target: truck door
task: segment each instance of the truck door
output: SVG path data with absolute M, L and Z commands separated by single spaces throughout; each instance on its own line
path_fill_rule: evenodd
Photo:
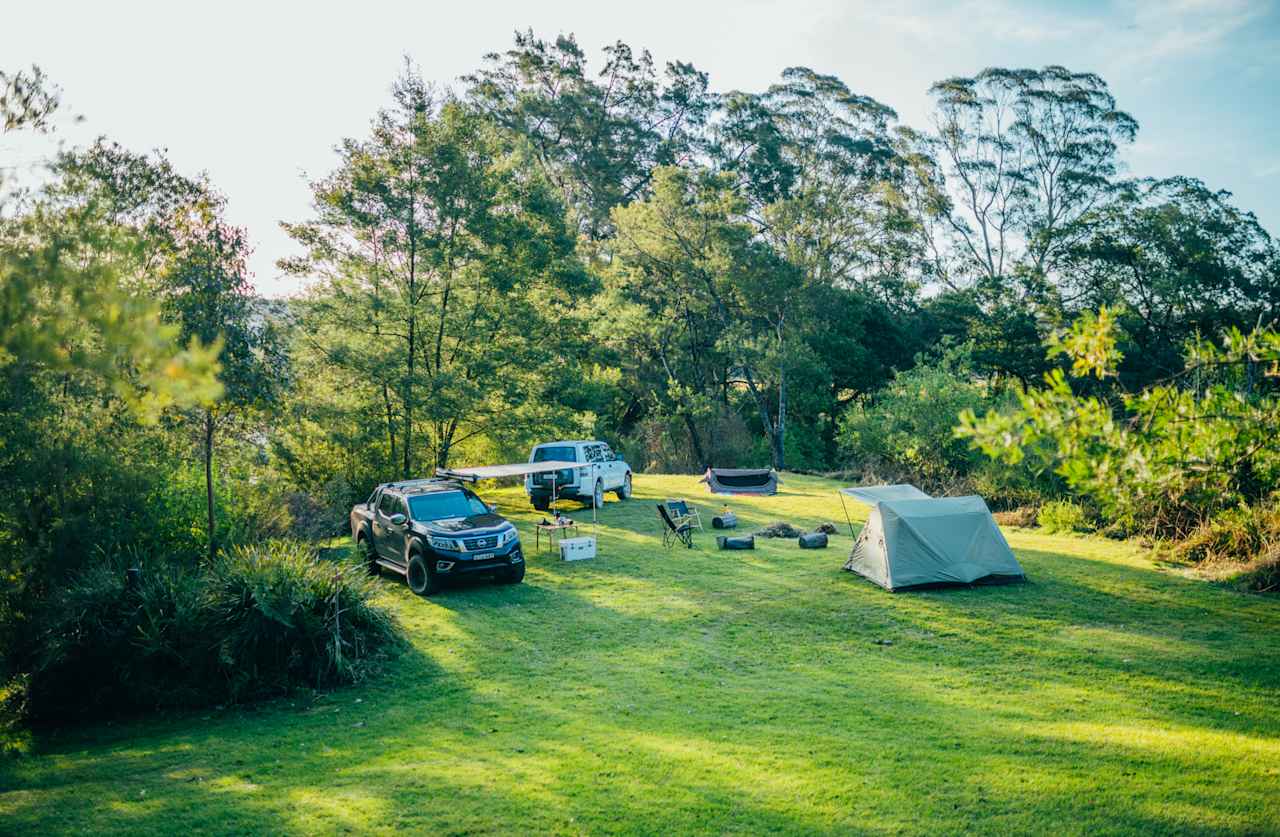
M 404 521 L 398 524 L 388 521 L 385 547 L 389 558 L 401 564 L 405 564 L 405 552 L 406 540 L 409 529 L 409 511 L 406 497 L 393 498 L 394 506 L 392 514 L 399 514 L 404 516 Z
M 606 474 L 604 480 L 605 490 L 616 490 L 622 486 L 624 479 L 624 473 L 622 469 L 622 463 L 617 461 L 615 455 L 607 444 L 600 445 L 602 466 Z
M 607 476 L 602 459 L 600 446 L 595 444 L 584 445 L 583 452 L 585 459 L 589 464 L 589 479 L 581 487 L 582 496 L 591 497 L 596 481 L 602 482 L 607 490 Z
M 395 560 L 399 560 L 399 554 L 390 552 L 389 543 L 393 526 L 390 522 L 390 517 L 397 512 L 399 504 L 399 498 L 389 493 L 384 492 L 372 517 L 372 525 L 375 550 L 379 556 Z

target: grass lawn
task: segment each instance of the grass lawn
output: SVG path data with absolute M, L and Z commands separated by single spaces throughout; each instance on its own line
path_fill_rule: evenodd
M 890 594 L 840 569 L 851 544 L 847 529 L 824 552 L 758 539 L 755 552 L 716 552 L 709 517 L 719 506 L 692 477 L 640 476 L 631 502 L 608 502 L 601 512 L 599 559 L 567 564 L 533 550 L 532 511 L 517 488 L 482 492 L 520 524 L 530 560 L 524 585 L 472 584 L 423 600 L 392 579 L 383 582 L 385 602 L 401 619 L 413 646 L 375 682 L 322 695 L 64 732 L 32 743 L 30 753 L 0 761 L 0 832 L 297 833 L 407 831 L 438 834 L 534 832 L 1029 833 L 1280 833 L 1280 601 L 1236 593 L 1155 569 L 1134 547 L 1097 539 L 1006 533 L 1031 580 L 1027 585 Z M 775 498 L 730 498 L 746 530 L 779 518 L 801 525 L 844 520 L 832 482 L 788 475 Z M 652 502 L 668 495 L 696 499 L 708 528 L 693 551 L 661 549 Z

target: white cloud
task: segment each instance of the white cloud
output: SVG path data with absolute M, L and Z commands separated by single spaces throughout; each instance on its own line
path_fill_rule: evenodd
M 1126 60 L 1133 64 L 1150 64 L 1207 53 L 1221 48 L 1228 38 L 1268 12 L 1267 5 L 1247 0 L 1176 0 L 1168 3 L 1141 3 L 1130 5 L 1130 14 L 1135 31 L 1134 48 L 1126 53 Z
M 863 6 L 864 16 L 874 23 L 902 34 L 934 42 L 958 43 L 979 37 L 1003 43 L 1012 42 L 1025 45 L 1070 40 L 1103 30 L 1101 20 L 1078 14 L 1065 15 L 1042 8 L 1038 9 L 1006 0 L 967 0 L 963 2 L 940 5 L 929 2 L 902 3 L 898 5 L 873 3 Z

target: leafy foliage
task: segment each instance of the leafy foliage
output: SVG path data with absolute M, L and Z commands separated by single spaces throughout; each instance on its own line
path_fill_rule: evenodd
M 401 477 L 415 476 L 425 457 L 418 456 L 419 436 L 426 435 L 428 466 L 446 466 L 454 446 L 474 437 L 547 421 L 548 392 L 569 373 L 574 353 L 565 349 L 576 330 L 569 326 L 573 301 L 593 288 L 578 259 L 563 207 L 539 175 L 522 164 L 522 152 L 476 109 L 450 97 L 439 101 L 429 86 L 408 69 L 395 87 L 395 107 L 379 113 L 368 141 L 347 140 L 342 149 L 343 164 L 331 177 L 314 184 L 318 216 L 313 222 L 286 225 L 308 254 L 283 266 L 294 272 L 325 277 L 302 308 L 307 345 L 344 374 L 356 393 L 365 392 L 370 378 L 379 382 L 369 410 L 385 422 L 388 446 L 399 455 Z
M 1175 379 L 1132 393 L 1077 395 L 1062 369 L 1045 374 L 1044 386 L 1018 393 L 1019 409 L 977 417 L 972 410 L 963 414 L 958 432 L 993 457 L 1014 465 L 1030 454 L 1053 467 L 1074 490 L 1094 501 L 1110 521 L 1173 535 L 1184 534 L 1216 514 L 1243 502 L 1256 502 L 1280 486 L 1280 455 L 1272 442 L 1280 428 L 1280 401 L 1271 382 L 1253 378 L 1273 375 L 1280 360 L 1280 333 L 1260 328 L 1247 335 L 1232 329 L 1218 345 L 1201 339 L 1188 344 L 1185 369 Z M 1096 317 L 1082 317 L 1054 347 L 1069 356 L 1075 373 L 1111 377 L 1121 356 L 1116 347 L 1114 320 L 1104 308 Z
M 1052 534 L 1070 534 L 1091 531 L 1086 511 L 1081 504 L 1068 500 L 1055 500 L 1044 504 L 1039 510 L 1036 516 L 1036 524 L 1046 532 Z
M 593 66 L 572 35 L 544 41 L 524 31 L 509 51 L 488 55 L 458 95 L 435 88 L 407 66 L 364 136 L 341 141 L 337 168 L 312 184 L 314 214 L 286 227 L 302 251 L 281 266 L 309 284 L 292 300 L 258 299 L 247 269 L 248 233 L 227 221 L 227 201 L 206 177 L 181 174 L 161 152 L 138 153 L 104 139 L 57 153 L 40 190 L 0 194 L 0 661 L 53 716 L 69 711 L 72 684 L 83 675 L 102 711 L 276 693 L 299 683 L 351 681 L 383 628 L 367 613 L 369 641 L 347 636 L 350 660 L 325 652 L 324 583 L 291 547 L 240 552 L 282 534 L 310 540 L 341 533 L 346 509 L 383 479 L 420 476 L 449 461 L 517 458 L 545 437 L 592 436 L 619 442 L 639 468 L 698 471 L 709 464 L 825 469 L 841 464 L 946 491 L 977 491 L 1021 520 L 1041 505 L 1048 525 L 1075 530 L 1098 514 L 1107 531 L 1187 536 L 1186 555 L 1263 553 L 1255 578 L 1272 578 L 1270 516 L 1278 484 L 1280 250 L 1251 214 L 1196 179 L 1123 180 L 1116 156 L 1138 131 L 1102 78 L 1062 67 L 995 69 L 934 84 L 934 119 L 929 131 L 898 125 L 895 110 L 832 76 L 795 66 L 762 91 L 713 92 L 708 75 L 681 61 L 658 67 L 649 54 L 616 41 Z M 0 75 L 2 130 L 52 131 L 62 92 L 35 68 Z M 122 592 L 119 571 L 98 571 L 106 556 L 128 553 L 148 562 L 143 588 Z
M 50 129 L 50 119 L 61 104 L 61 90 L 51 84 L 44 72 L 38 65 L 33 65 L 30 69 L 11 72 L 0 70 L 0 118 L 3 122 L 0 134 L 22 129 L 46 132 Z
M 1212 191 L 1198 181 L 1184 177 L 1157 181 L 1139 181 L 1122 184 L 1113 199 L 1082 218 L 1083 235 L 1064 251 L 1062 291 L 1069 310 L 1089 311 L 1108 305 L 1122 331 L 1124 358 L 1115 371 L 1131 389 L 1177 374 L 1182 368 L 1183 345 L 1197 335 L 1217 335 L 1232 327 L 1246 332 L 1258 324 L 1274 323 L 1280 315 L 1280 250 L 1252 215 L 1232 206 L 1226 193 Z
M 162 564 L 144 571 L 137 586 L 128 586 L 120 562 L 103 562 L 82 574 L 63 589 L 42 623 L 37 648 L 23 683 L 22 708 L 28 719 L 45 722 L 161 708 L 198 706 L 281 694 L 298 687 L 320 688 L 359 681 L 375 668 L 379 660 L 400 647 L 400 633 L 390 614 L 371 603 L 371 582 L 363 565 L 318 563 L 309 551 L 280 542 L 236 549 L 193 571 Z
M 987 278 L 1000 279 L 1013 274 L 1020 242 L 1026 249 L 1025 258 L 1034 275 L 1040 278 L 1052 270 L 1078 219 L 1106 199 L 1117 171 L 1117 146 L 1134 139 L 1138 125 L 1132 117 L 1118 109 L 1105 81 L 1093 73 L 1076 73 L 1057 65 L 1036 69 L 987 68 L 972 78 L 955 77 L 938 82 L 930 89 L 936 100 L 937 142 L 956 187 L 948 224 L 960 243 L 964 259 Z
M 529 142 L 542 173 L 557 187 L 588 240 L 609 236 L 611 209 L 647 195 L 655 167 L 687 163 L 700 145 L 699 130 L 709 117 L 716 98 L 708 93 L 708 76 L 684 62 L 667 63 L 661 81 L 648 51 L 637 53 L 621 40 L 605 48 L 605 62 L 595 81 L 588 72 L 586 55 L 572 35 L 561 35 L 552 42 L 541 40 L 530 31 L 516 33 L 514 48 L 504 53 L 486 55 L 486 66 L 468 77 L 470 98 L 499 125 Z
M 839 430 L 841 453 L 848 463 L 861 469 L 881 473 L 902 474 L 932 488 L 951 486 L 977 469 L 983 457 L 952 432 L 961 411 L 994 409 L 1007 398 L 988 383 L 974 378 L 965 350 L 951 352 L 934 362 L 925 361 L 904 372 L 900 372 L 873 396 L 861 399 L 842 415 Z

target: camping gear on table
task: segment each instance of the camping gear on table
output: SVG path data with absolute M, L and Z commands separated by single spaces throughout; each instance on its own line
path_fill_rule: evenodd
M 712 518 L 712 524 L 714 529 L 732 529 L 737 527 L 737 517 L 731 512 L 726 511 L 719 515 Z
M 754 550 L 754 535 L 746 535 L 744 536 L 718 536 L 716 541 L 720 550 Z
M 778 480 L 776 472 L 771 469 L 729 469 L 709 467 L 701 481 L 708 484 L 711 493 L 720 494 L 743 494 L 776 495 Z
M 677 542 L 681 543 L 687 548 L 692 548 L 692 524 L 687 520 L 678 523 L 672 518 L 665 504 L 657 504 L 658 513 L 662 523 L 663 548 L 669 548 Z
M 547 537 L 549 546 L 554 549 L 557 542 L 562 542 L 568 537 L 578 538 L 577 522 L 572 519 L 558 514 L 555 519 L 550 521 L 545 518 L 535 525 L 535 551 L 541 551 L 540 541 L 543 536 Z
M 666 499 L 665 504 L 669 514 L 674 522 L 678 524 L 683 521 L 687 521 L 694 527 L 701 531 L 703 527 L 698 510 L 689 505 L 688 501 L 681 499 Z
M 1025 581 L 1025 574 L 995 522 L 983 498 L 976 496 L 933 498 L 911 485 L 840 488 L 841 501 L 845 494 L 871 506 L 871 512 L 843 569 L 857 573 L 891 591 L 944 585 Z
M 828 537 L 825 533 L 819 532 L 813 532 L 800 535 L 798 539 L 799 546 L 803 549 L 813 549 L 826 548 L 828 545 Z

